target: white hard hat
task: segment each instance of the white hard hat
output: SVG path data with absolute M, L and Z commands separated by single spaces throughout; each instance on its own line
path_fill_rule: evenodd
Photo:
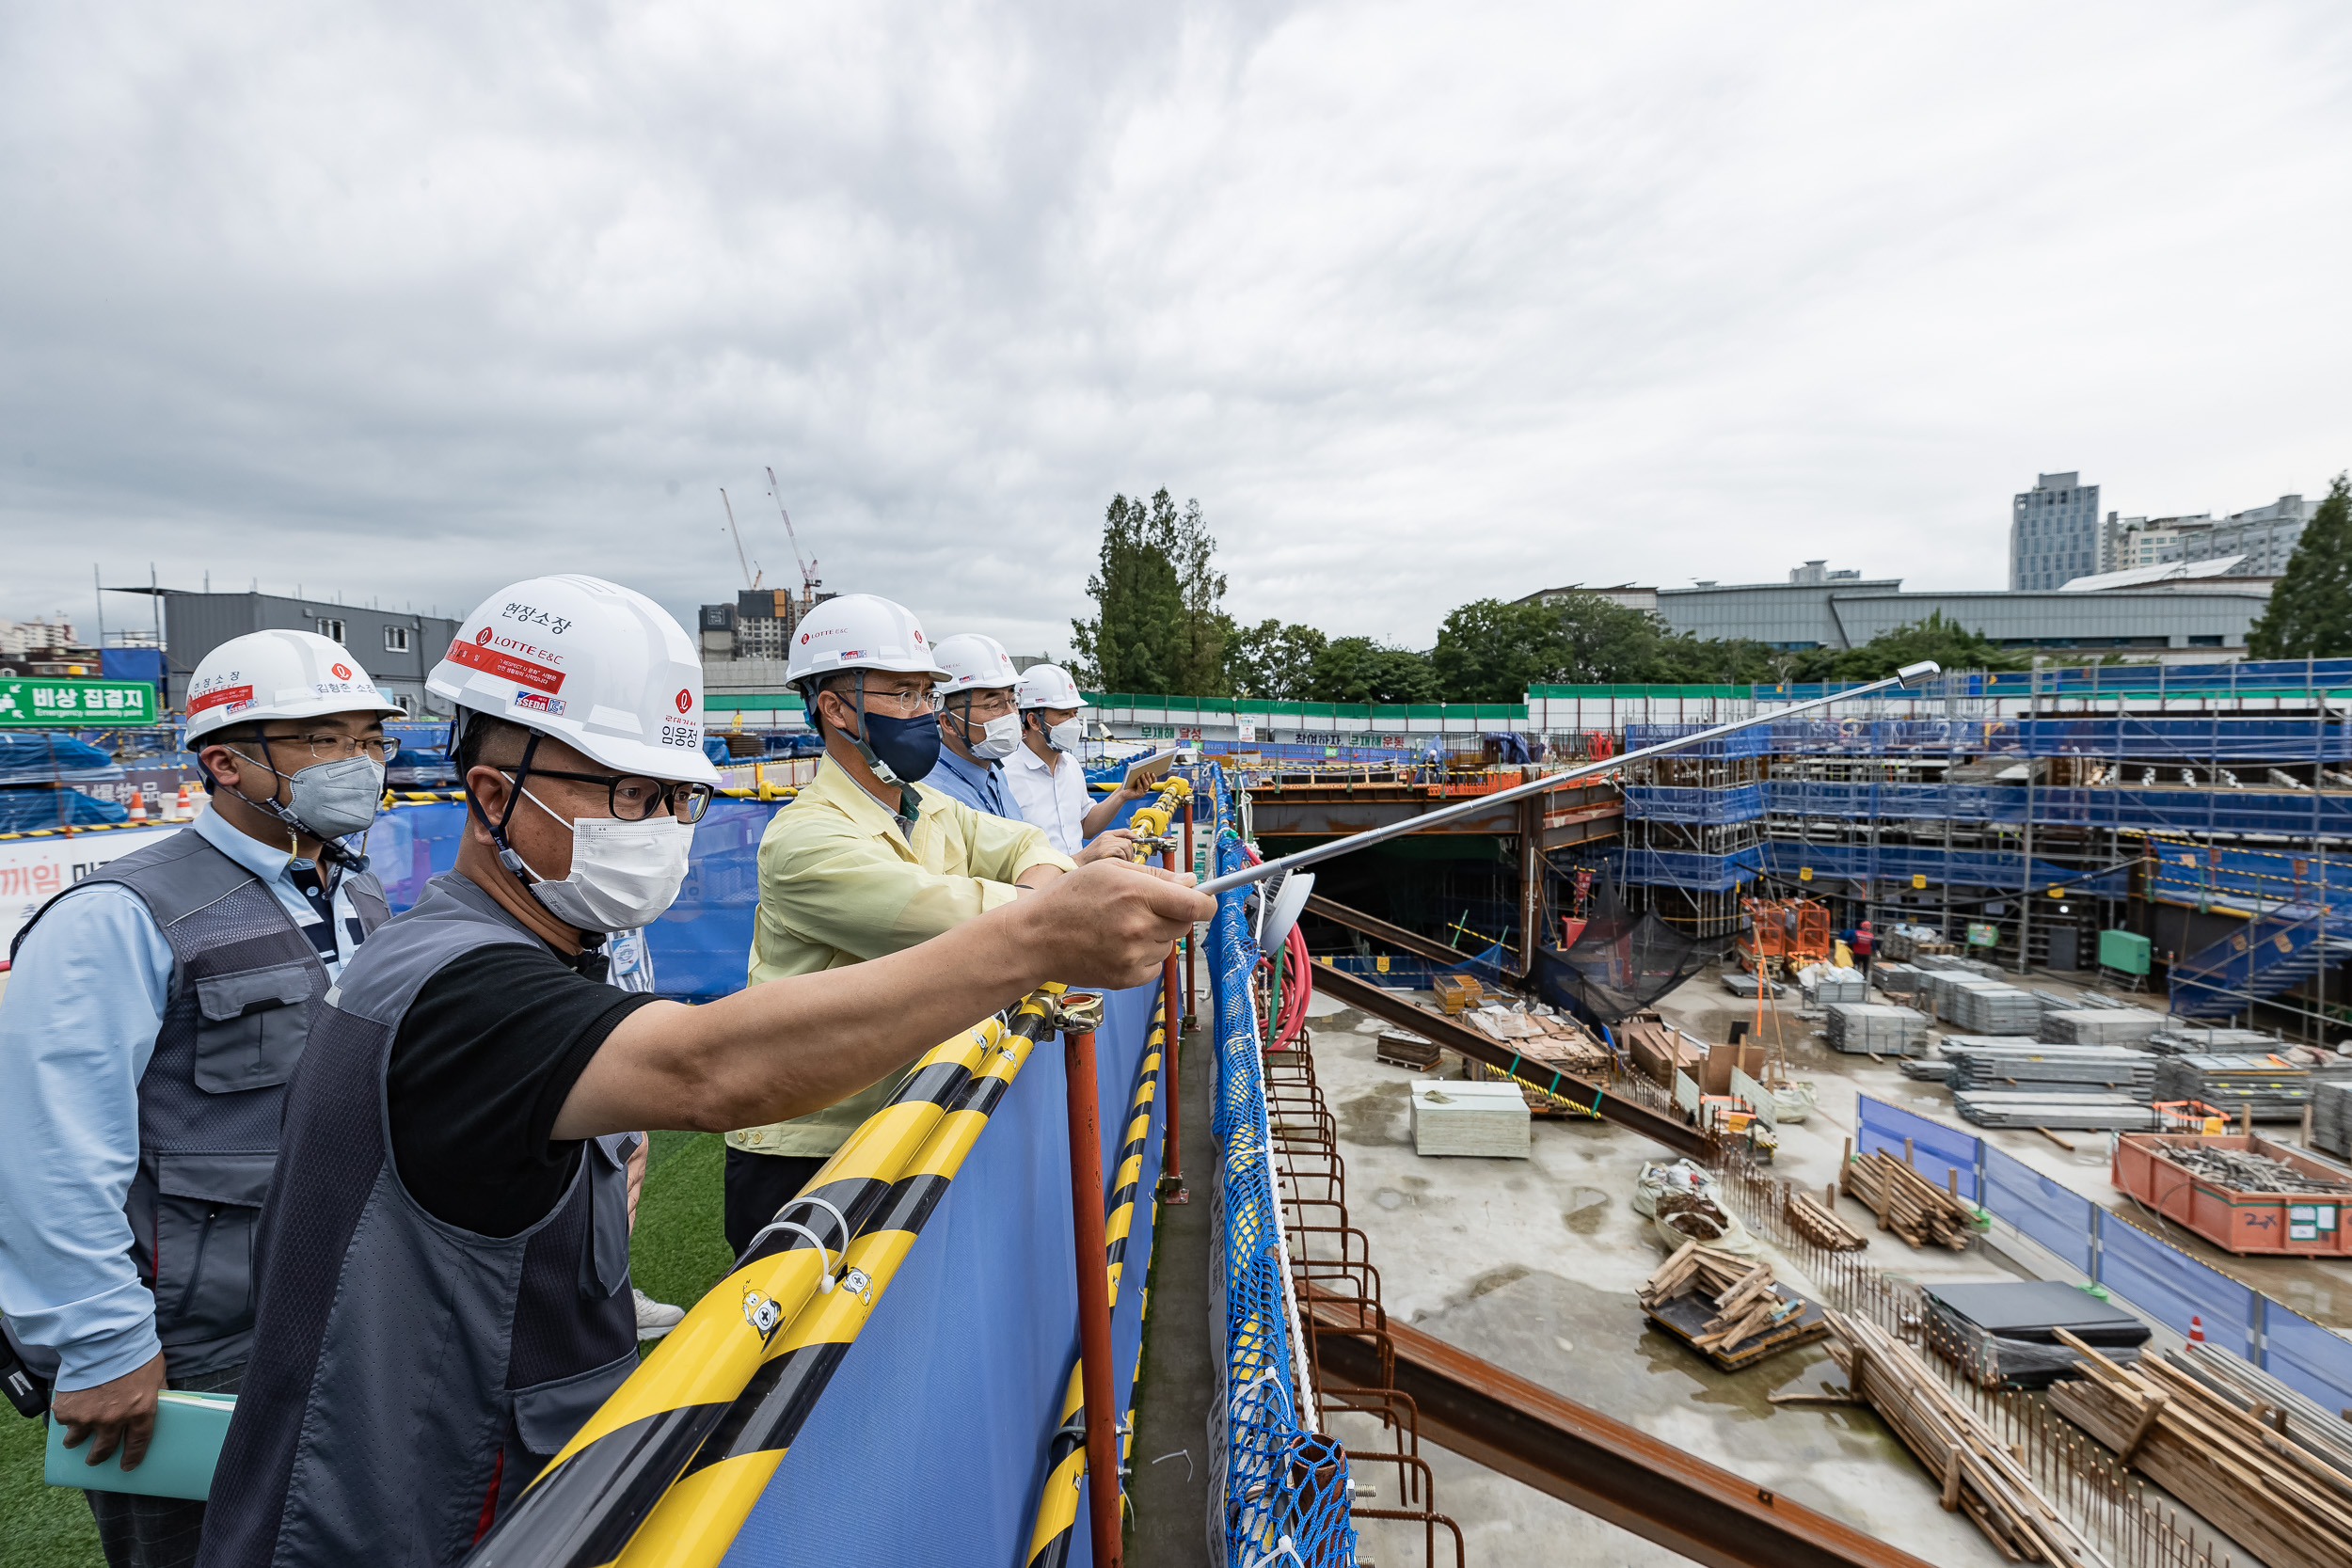
M 400 706 L 385 698 L 353 655 L 338 642 L 312 632 L 275 628 L 240 636 L 220 644 L 199 661 L 188 684 L 185 742 L 192 747 L 204 736 L 231 725 L 352 712 L 401 714 Z
M 794 633 L 786 673 L 787 682 L 793 685 L 845 670 L 867 669 L 892 673 L 929 674 L 936 683 L 951 677 L 941 666 L 913 612 L 894 602 L 872 594 L 846 594 L 818 604 L 803 618 Z
M 506 720 L 562 740 L 591 759 L 624 772 L 671 782 L 717 784 L 718 774 L 703 752 L 702 673 L 696 647 L 674 617 L 642 594 L 594 577 L 567 574 L 530 578 L 504 588 L 476 608 L 427 680 L 428 689 L 466 709 Z
M 1007 689 L 1016 686 L 1020 678 L 1003 646 L 995 640 L 981 634 L 957 634 L 940 642 L 934 651 L 937 660 L 948 673 L 948 678 L 936 684 L 937 694 L 946 697 L 963 691 Z
M 1052 664 L 1038 664 L 1030 667 L 1022 676 L 1016 689 L 1016 702 L 1019 708 L 1081 709 L 1090 706 L 1082 698 L 1074 682 L 1062 667 Z

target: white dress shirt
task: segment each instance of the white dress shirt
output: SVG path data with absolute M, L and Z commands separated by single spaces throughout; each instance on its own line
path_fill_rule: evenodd
M 1088 789 L 1083 768 L 1076 757 L 1067 752 L 1055 752 L 1051 763 L 1041 760 L 1025 741 L 1004 764 L 1006 779 L 1025 820 L 1043 831 L 1057 851 L 1074 858 L 1085 843 L 1083 821 L 1095 803 Z

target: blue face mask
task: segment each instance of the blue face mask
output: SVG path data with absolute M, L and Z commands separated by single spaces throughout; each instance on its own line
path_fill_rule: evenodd
M 866 711 L 860 712 L 866 733 L 859 745 L 886 783 L 913 784 L 927 776 L 934 768 L 942 744 L 936 717 L 927 713 L 906 720 Z

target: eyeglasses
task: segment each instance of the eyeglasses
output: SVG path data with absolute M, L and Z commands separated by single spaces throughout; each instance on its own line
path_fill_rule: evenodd
M 952 695 L 948 701 L 966 721 L 986 721 L 1003 717 L 1016 711 L 1014 693 L 1007 689 L 992 689 Z
M 877 710 L 893 711 L 904 719 L 940 711 L 943 700 L 934 689 L 928 686 L 905 690 L 877 690 L 867 688 L 861 679 L 857 688 L 866 706 Z
M 283 746 L 303 748 L 316 761 L 342 760 L 357 755 L 364 755 L 379 763 L 388 763 L 400 748 L 395 739 L 380 736 L 356 738 L 346 736 L 322 733 L 304 736 L 257 735 L 253 738 L 265 747 Z
M 611 816 L 623 821 L 644 821 L 664 809 L 681 822 L 691 825 L 702 818 L 714 796 L 713 786 L 705 784 L 666 782 L 640 776 L 607 775 L 533 768 L 529 769 L 530 775 L 607 785 Z M 519 776 L 517 768 L 502 768 L 504 772 Z

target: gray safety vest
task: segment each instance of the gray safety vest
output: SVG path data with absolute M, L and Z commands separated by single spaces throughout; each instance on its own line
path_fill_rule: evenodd
M 199 1568 L 356 1564 L 405 1568 L 453 1563 L 637 1364 L 635 1313 L 628 1284 L 627 1134 L 587 1141 L 576 1178 L 547 1217 L 512 1238 L 485 1237 L 436 1220 L 408 1194 L 394 1169 L 386 1085 L 389 1057 L 405 1014 L 426 981 L 456 958 L 485 945 L 540 941 L 472 881 L 454 874 L 434 879 L 420 904 L 386 925 L 350 962 L 319 1015 L 288 1097 L 283 1156 L 264 1210 L 257 1337 L 212 1490 Z
M 156 1326 L 169 1375 L 181 1378 L 235 1366 L 246 1357 L 254 1319 L 252 1251 L 260 1210 L 276 1164 L 285 1088 L 328 980 L 314 948 L 270 886 L 193 831 L 183 831 L 113 861 L 44 905 L 16 934 L 10 958 L 47 910 L 97 882 L 122 885 L 139 897 L 169 943 L 174 958 L 163 1020 L 138 1089 L 138 1164 L 125 1202 L 135 1264 L 154 1295 Z M 365 934 L 389 919 L 384 895 L 373 876 L 356 872 L 343 880 Z

